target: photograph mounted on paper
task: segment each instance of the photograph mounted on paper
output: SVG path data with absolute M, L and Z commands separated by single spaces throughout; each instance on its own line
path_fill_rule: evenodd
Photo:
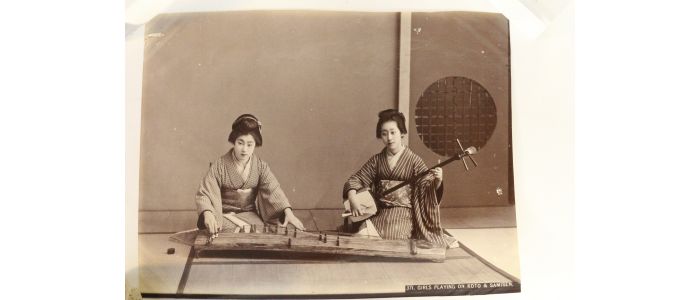
M 470 295 L 521 292 L 511 142 L 510 30 L 508 20 L 502 14 L 469 12 L 401 12 L 246 11 L 162 14 L 147 22 L 144 33 L 139 192 L 139 289 L 145 297 L 228 297 L 299 298 Z

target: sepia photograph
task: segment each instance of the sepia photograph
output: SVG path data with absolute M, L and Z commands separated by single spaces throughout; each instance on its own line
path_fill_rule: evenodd
M 500 13 L 457 11 L 434 12 L 258 11 L 162 13 L 149 20 L 143 29 L 143 75 L 141 89 L 138 186 L 138 287 L 142 297 L 319 298 L 349 298 L 496 294 L 520 292 L 520 271 L 515 208 L 517 202 L 513 161 L 511 98 L 511 30 L 509 20 Z
M 353 0 L 237 0 L 127 0 L 123 2 L 69 1 L 12 1 L 3 7 L 3 72 L 6 84 L 2 87 L 3 199 L 21 205 L 19 210 L 6 209 L 2 224 L 14 231 L 4 250 L 3 272 L 11 275 L 3 289 L 3 299 L 67 297 L 73 299 L 486 299 L 678 299 L 693 298 L 693 271 L 697 269 L 697 202 L 688 188 L 697 185 L 697 103 L 693 97 L 699 68 L 696 10 L 682 1 L 663 3 L 555 0 Z M 672 284 L 647 284 L 651 275 L 673 274 Z M 652 141 L 662 136 L 662 148 Z

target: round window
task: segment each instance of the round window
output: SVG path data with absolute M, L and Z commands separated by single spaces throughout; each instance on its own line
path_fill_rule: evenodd
M 458 138 L 464 148 L 473 146 L 479 149 L 485 145 L 493 133 L 497 122 L 496 107 L 492 97 L 484 87 L 474 80 L 463 77 L 445 77 L 434 82 L 420 96 L 414 113 L 417 132 L 423 143 L 435 153 L 445 156 L 451 156 L 460 151 L 459 145 L 456 141 Z

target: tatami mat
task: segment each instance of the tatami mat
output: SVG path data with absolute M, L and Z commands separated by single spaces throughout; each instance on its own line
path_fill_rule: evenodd
M 189 277 L 183 286 L 181 281 L 190 250 L 189 246 L 168 241 L 169 234 L 139 234 L 140 289 L 143 293 L 158 294 L 174 294 L 179 291 L 188 294 L 213 293 L 220 294 L 261 295 L 261 291 L 289 294 L 347 294 L 357 290 L 358 286 L 370 293 L 395 293 L 403 291 L 405 284 L 454 283 L 509 281 L 508 277 L 520 278 L 517 235 L 514 206 L 503 207 L 441 208 L 442 226 L 470 250 L 453 249 L 448 252 L 448 261 L 444 264 L 373 262 L 354 262 L 350 263 L 288 259 L 277 263 L 264 258 L 258 263 L 252 259 L 212 258 L 203 257 L 190 266 Z M 313 210 L 295 210 L 295 214 L 310 231 L 333 231 L 342 223 L 341 210 L 329 209 Z M 168 228 L 192 229 L 194 224 L 179 224 L 168 222 Z M 166 254 L 169 248 L 176 249 L 174 254 Z M 371 284 L 384 281 L 385 284 Z
M 407 284 L 452 284 L 498 282 L 512 282 L 509 278 L 463 249 L 449 249 L 445 263 L 401 261 L 348 261 L 329 259 L 311 260 L 300 258 L 258 258 L 254 259 L 206 257 L 194 258 L 185 281 L 181 281 L 189 252 L 189 247 L 168 241 L 168 234 L 143 234 L 139 237 L 140 277 L 140 288 L 142 293 L 151 294 L 176 294 L 178 290 L 184 294 L 275 295 L 283 295 L 383 294 L 404 293 Z M 170 255 L 166 254 L 167 248 L 176 248 L 175 254 Z
M 495 266 L 519 279 L 520 277 L 520 266 L 518 240 L 516 228 L 484 228 L 482 229 L 447 229 L 447 231 L 462 243 L 481 257 Z

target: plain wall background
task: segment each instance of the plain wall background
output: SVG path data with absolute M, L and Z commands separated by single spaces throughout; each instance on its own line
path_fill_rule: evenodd
M 510 93 L 510 70 L 509 27 L 508 20 L 500 14 L 469 12 L 443 12 L 439 13 L 412 13 L 411 57 L 410 96 L 410 128 L 415 129 L 415 111 L 418 100 L 423 92 L 435 81 L 448 76 L 457 76 L 469 78 L 478 82 L 488 91 L 496 104 L 497 124 L 492 136 L 474 157 L 479 166 L 474 169 L 470 162 L 470 172 L 466 171 L 462 163 L 457 161 L 443 167 L 445 188 L 441 207 L 488 206 L 496 206 L 509 205 L 508 200 L 510 189 L 508 177 L 510 169 L 509 163 Z M 410 147 L 424 160 L 429 167 L 436 164 L 439 158 L 444 161 L 448 158 L 435 153 L 423 143 L 415 130 L 409 130 Z M 496 188 L 502 188 L 502 195 L 497 195 Z M 462 141 L 464 148 L 471 146 Z
M 147 24 L 145 34 L 140 191 L 140 211 L 194 210 L 194 194 L 211 161 L 215 160 L 231 147 L 227 140 L 233 120 L 242 113 L 252 113 L 262 121 L 263 147 L 256 149 L 256 154 L 269 163 L 294 208 L 340 208 L 343 182 L 373 154 L 379 151 L 383 145 L 374 136 L 376 113 L 383 109 L 397 106 L 398 48 L 398 13 L 222 12 L 160 15 Z

